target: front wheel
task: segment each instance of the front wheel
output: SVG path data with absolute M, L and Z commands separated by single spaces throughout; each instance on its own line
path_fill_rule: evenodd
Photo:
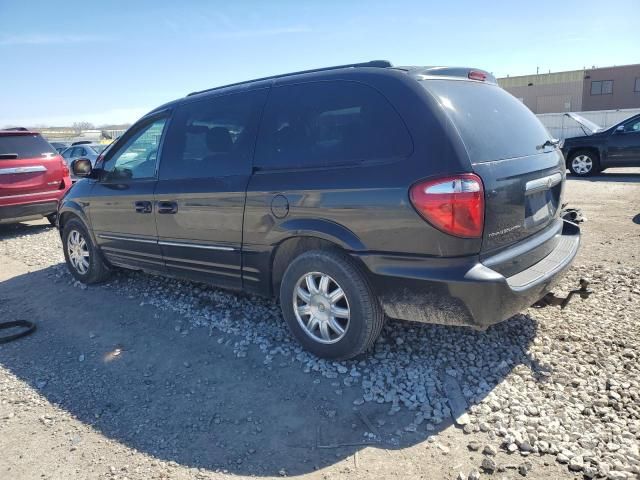
M 65 260 L 70 273 L 78 280 L 86 284 L 90 284 L 102 282 L 108 278 L 110 272 L 101 255 L 81 221 L 76 219 L 72 219 L 65 223 L 62 237 Z
M 381 332 L 385 317 L 378 300 L 375 296 L 367 279 L 356 263 L 347 255 L 338 251 L 309 251 L 299 256 L 290 264 L 283 277 L 280 289 L 280 302 L 284 317 L 292 333 L 303 347 L 318 356 L 336 360 L 353 358 L 371 347 Z
M 567 165 L 572 174 L 584 177 L 596 174 L 600 171 L 598 155 L 593 152 L 586 150 L 580 150 L 571 155 Z

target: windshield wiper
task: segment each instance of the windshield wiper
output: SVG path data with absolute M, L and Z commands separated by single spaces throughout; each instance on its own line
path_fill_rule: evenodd
M 0 153 L 0 160 L 7 160 L 16 159 L 18 158 L 18 154 L 14 153 Z
M 547 139 L 543 144 L 536 146 L 536 150 L 541 150 L 547 147 L 557 147 L 559 143 L 559 139 Z

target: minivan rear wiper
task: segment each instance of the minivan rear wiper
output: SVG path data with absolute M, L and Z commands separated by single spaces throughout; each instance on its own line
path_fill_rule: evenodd
M 18 154 L 14 153 L 0 153 L 0 160 L 7 160 L 16 159 L 18 158 Z
M 557 147 L 559 143 L 559 139 L 547 139 L 543 144 L 536 146 L 536 150 L 541 150 L 547 147 Z

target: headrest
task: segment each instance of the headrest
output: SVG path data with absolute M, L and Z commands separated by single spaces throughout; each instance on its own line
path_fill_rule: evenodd
M 186 130 L 190 133 L 195 134 L 205 134 L 207 133 L 209 129 L 207 126 L 203 125 L 189 125 Z
M 206 143 L 208 148 L 211 153 L 227 153 L 231 151 L 233 143 L 231 136 L 227 128 L 223 127 L 213 127 L 208 130 L 206 138 Z

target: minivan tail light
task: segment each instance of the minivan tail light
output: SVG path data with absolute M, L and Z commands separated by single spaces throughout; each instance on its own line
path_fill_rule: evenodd
M 454 176 L 419 182 L 410 188 L 410 198 L 411 202 L 421 216 L 438 229 L 448 234 L 465 238 L 478 238 L 482 236 L 484 220 L 484 194 L 482 180 L 476 174 L 463 174 Z

